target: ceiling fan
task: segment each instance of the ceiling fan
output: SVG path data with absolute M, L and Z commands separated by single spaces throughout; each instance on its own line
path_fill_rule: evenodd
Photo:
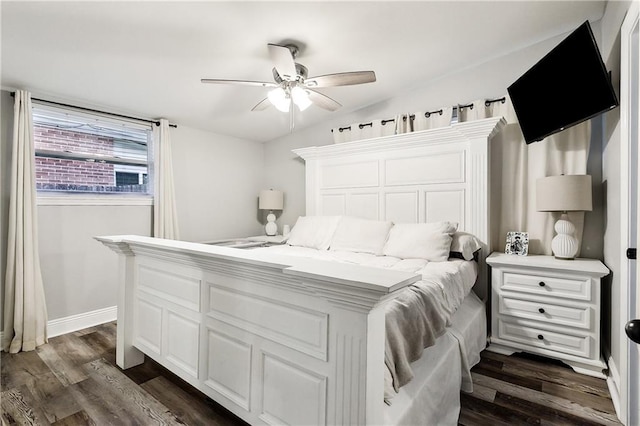
M 308 77 L 308 69 L 304 66 L 294 61 L 299 52 L 298 46 L 294 44 L 279 45 L 268 43 L 269 56 L 274 65 L 272 71 L 275 82 L 268 82 L 241 80 L 213 79 L 201 79 L 201 83 L 226 84 L 231 84 L 270 88 L 269 95 L 253 107 L 251 111 L 261 111 L 272 105 L 282 112 L 289 112 L 293 113 L 292 102 L 302 111 L 313 104 L 330 111 L 334 111 L 341 107 L 340 103 L 316 90 L 318 88 L 363 84 L 377 81 L 374 71 L 359 71 L 330 74 L 313 77 Z

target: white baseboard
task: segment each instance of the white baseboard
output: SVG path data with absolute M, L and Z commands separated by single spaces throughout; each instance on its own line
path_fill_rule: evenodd
M 88 312 L 48 321 L 47 326 L 48 326 L 47 335 L 50 338 L 98 325 L 117 320 L 117 306 L 110 307 Z
M 117 320 L 117 306 L 110 307 L 88 312 L 48 321 L 47 326 L 47 334 L 48 338 L 51 338 L 80 330 L 113 321 Z M 0 342 L 3 340 L 4 332 L 0 330 Z
M 613 360 L 609 355 L 607 361 L 609 372 L 608 376 L 606 380 L 609 391 L 614 407 L 617 416 L 621 420 L 620 401 L 620 375 L 617 366 Z

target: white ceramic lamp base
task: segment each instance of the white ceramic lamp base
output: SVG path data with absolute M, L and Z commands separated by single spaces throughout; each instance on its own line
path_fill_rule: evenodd
M 552 250 L 555 257 L 559 259 L 565 259 L 567 260 L 574 259 L 578 251 L 578 240 L 574 237 L 575 227 L 569 219 L 567 214 L 563 213 L 560 219 L 555 224 L 554 228 L 557 234 L 552 241 Z
M 277 233 L 277 225 L 275 221 L 276 220 L 276 216 L 271 212 L 267 215 L 267 223 L 265 227 L 265 231 L 266 235 L 271 236 L 275 236 Z

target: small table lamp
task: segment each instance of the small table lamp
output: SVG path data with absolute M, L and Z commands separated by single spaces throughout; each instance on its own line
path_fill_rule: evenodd
M 561 175 L 542 178 L 537 180 L 536 203 L 537 211 L 550 212 L 562 212 L 560 219 L 556 222 L 554 228 L 557 234 L 552 241 L 552 250 L 555 257 L 561 259 L 574 259 L 579 247 L 577 239 L 574 235 L 575 227 L 568 218 L 567 211 L 592 211 L 592 181 L 590 175 Z
M 283 192 L 271 189 L 260 191 L 259 198 L 259 209 L 264 210 L 269 210 L 269 214 L 267 216 L 267 223 L 265 227 L 266 236 L 275 236 L 277 233 L 277 225 L 275 222 L 276 218 L 272 210 L 283 210 Z

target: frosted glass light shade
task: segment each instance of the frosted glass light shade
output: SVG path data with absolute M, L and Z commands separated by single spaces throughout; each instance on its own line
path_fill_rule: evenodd
M 298 107 L 302 111 L 308 108 L 312 103 L 307 92 L 303 89 L 297 86 L 291 90 L 291 96 L 293 101 Z
M 290 97 L 288 95 L 282 88 L 279 87 L 269 92 L 268 93 L 268 99 L 279 111 L 284 112 L 288 112 L 290 107 L 291 101 Z
M 543 178 L 537 180 L 536 191 L 536 205 L 537 211 L 545 211 L 549 212 L 558 211 L 562 212 L 573 211 L 592 211 L 592 196 L 591 175 L 561 175 L 559 176 L 551 176 Z

